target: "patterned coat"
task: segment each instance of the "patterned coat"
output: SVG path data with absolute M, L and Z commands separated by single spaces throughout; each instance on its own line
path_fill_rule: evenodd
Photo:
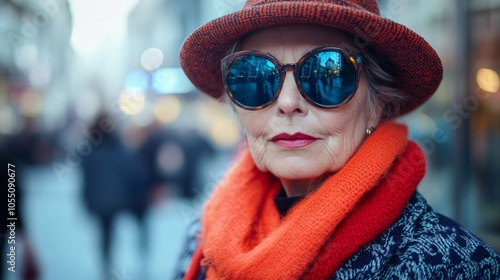
M 417 191 L 412 197 L 398 220 L 381 235 L 363 248 L 352 257 L 332 275 L 331 279 L 339 280 L 350 279 L 496 279 L 500 279 L 500 256 L 489 246 L 472 234 L 450 219 L 434 212 L 421 195 Z M 200 229 L 200 223 L 196 222 L 190 231 L 186 249 L 182 255 L 174 279 L 182 279 L 197 245 L 196 236 Z M 205 279 L 204 275 L 200 272 L 198 279 Z

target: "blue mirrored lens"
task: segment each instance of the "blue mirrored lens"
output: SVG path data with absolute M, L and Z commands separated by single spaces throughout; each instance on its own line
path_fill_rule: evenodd
M 227 83 L 229 91 L 233 99 L 244 106 L 251 107 L 258 107 L 266 104 L 273 99 L 277 92 L 280 84 L 280 75 L 275 65 L 268 59 L 263 57 L 250 55 L 236 58 L 231 64 L 229 68 L 229 72 L 227 78 Z
M 326 106 L 333 106 L 338 105 L 345 101 L 356 89 L 356 78 L 357 74 L 353 63 L 341 53 L 336 51 L 324 51 L 311 56 L 303 64 L 299 74 L 300 78 L 300 82 L 303 92 L 314 102 Z

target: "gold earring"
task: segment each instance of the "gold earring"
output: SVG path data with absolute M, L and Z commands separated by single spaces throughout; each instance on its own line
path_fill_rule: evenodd
M 369 127 L 371 128 L 367 128 L 366 131 L 366 136 L 368 136 L 372 134 L 374 132 L 375 128 L 373 127 Z

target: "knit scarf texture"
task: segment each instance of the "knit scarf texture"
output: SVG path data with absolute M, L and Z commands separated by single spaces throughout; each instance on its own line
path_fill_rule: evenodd
M 318 188 L 296 204 L 282 218 L 276 207 L 274 200 L 281 187 L 279 180 L 272 174 L 260 171 L 256 166 L 247 147 L 242 151 L 241 155 L 214 191 L 206 205 L 202 219 L 201 240 L 185 278 L 189 280 L 201 268 L 206 270 L 206 279 L 328 279 L 350 257 L 394 223 L 402 212 L 425 173 L 425 158 L 418 145 L 408 140 L 407 126 L 392 122 L 383 123 L 365 140 L 348 162 L 337 172 L 324 181 Z

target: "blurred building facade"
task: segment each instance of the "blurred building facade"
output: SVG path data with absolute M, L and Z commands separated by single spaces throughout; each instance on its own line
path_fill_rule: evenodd
M 61 125 L 64 110 L 70 103 L 71 81 L 66 72 L 71 69 L 72 51 L 69 44 L 69 39 L 71 31 L 71 17 L 67 0 L 31 1 L 20 1 L 2 0 L 0 4 L 0 33 L 2 37 L 0 41 L 0 96 L 1 104 L 0 131 L 4 134 L 14 134 L 22 129 L 21 118 L 35 118 L 46 129 L 52 130 Z
M 500 237 L 500 116 L 500 94 L 498 73 L 500 73 L 500 1 L 483 1 L 470 1 L 468 10 L 470 18 L 468 28 L 468 41 L 470 44 L 465 48 L 469 54 L 467 64 L 467 86 L 469 93 L 464 107 L 472 109 L 468 133 L 470 140 L 464 147 L 470 154 L 470 164 L 463 167 L 471 170 L 470 179 L 479 192 L 478 214 L 480 225 L 484 230 L 495 235 L 498 241 Z
M 499 119 L 500 107 L 500 1 L 496 0 L 423 1 L 401 0 L 380 0 L 382 13 L 414 30 L 425 38 L 436 49 L 442 60 L 444 68 L 444 80 L 434 97 L 422 108 L 402 119 L 410 124 L 411 134 L 424 149 L 429 163 L 428 173 L 420 189 L 434 208 L 455 219 L 491 244 L 500 252 L 500 156 L 498 147 L 500 131 Z

